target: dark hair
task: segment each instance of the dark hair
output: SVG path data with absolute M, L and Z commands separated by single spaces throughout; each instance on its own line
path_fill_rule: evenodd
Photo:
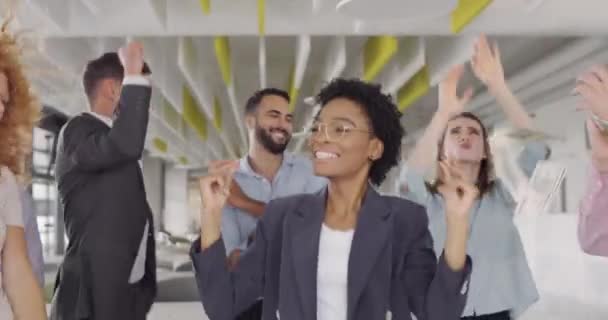
M 371 128 L 374 136 L 383 142 L 384 148 L 382 156 L 378 159 L 374 161 L 370 169 L 369 176 L 370 181 L 375 185 L 379 185 L 385 180 L 386 176 L 390 169 L 397 165 L 400 159 L 402 139 L 405 133 L 402 125 L 400 119 L 402 115 L 393 101 L 390 95 L 382 93 L 380 85 L 367 83 L 357 79 L 344 79 L 338 78 L 333 80 L 322 89 L 316 97 L 316 102 L 323 108 L 332 100 L 338 98 L 345 98 L 359 105 L 367 116 Z
M 460 118 L 466 118 L 475 121 L 480 125 L 482 132 L 482 136 L 484 144 L 484 148 L 486 153 L 486 158 L 481 160 L 480 169 L 476 184 L 481 194 L 482 195 L 489 191 L 494 185 L 494 180 L 495 176 L 493 159 L 489 142 L 489 138 L 487 129 L 479 118 L 475 114 L 468 112 L 463 112 L 452 117 L 450 121 Z M 447 125 L 445 130 L 439 141 L 438 150 L 438 160 L 441 160 L 443 148 L 444 148 L 445 136 L 447 129 Z M 437 180 L 434 184 L 429 184 L 429 189 L 433 192 L 437 192 L 437 189 L 441 182 Z
M 274 88 L 267 88 L 256 91 L 247 101 L 245 108 L 245 114 L 250 114 L 254 113 L 257 109 L 262 99 L 266 96 L 274 95 L 279 96 L 285 99 L 290 103 L 290 98 L 289 94 L 285 91 L 280 89 Z
M 83 85 L 86 95 L 90 101 L 92 101 L 99 82 L 104 79 L 114 79 L 118 81 L 122 81 L 124 74 L 124 69 L 117 53 L 115 52 L 109 52 L 96 59 L 89 61 L 86 66 L 83 77 Z M 151 72 L 149 67 L 145 62 L 142 71 L 143 74 L 150 74 Z

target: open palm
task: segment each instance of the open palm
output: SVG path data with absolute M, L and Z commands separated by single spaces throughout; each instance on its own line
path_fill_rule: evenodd
M 588 71 L 577 78 L 577 84 L 574 91 L 581 96 L 582 100 L 578 108 L 592 113 L 604 120 L 608 120 L 608 106 L 605 101 L 608 101 L 608 68 L 605 66 L 594 66 Z
M 444 113 L 451 117 L 464 111 L 464 107 L 470 100 L 474 90 L 471 88 L 466 89 L 462 96 L 458 96 L 458 84 L 464 71 L 464 65 L 457 65 L 450 70 L 439 85 L 439 111 Z
M 489 88 L 491 89 L 498 88 L 505 83 L 503 67 L 501 61 L 500 52 L 496 43 L 491 47 L 486 36 L 481 34 L 474 47 L 474 53 L 471 59 L 471 66 L 475 76 Z

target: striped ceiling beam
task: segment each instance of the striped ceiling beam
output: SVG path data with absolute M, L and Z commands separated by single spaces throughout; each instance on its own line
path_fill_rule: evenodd
M 315 93 L 319 90 L 322 85 L 341 75 L 346 67 L 347 62 L 346 51 L 346 40 L 344 36 L 338 36 L 333 38 L 330 44 L 325 61 L 322 77 L 318 83 L 319 83 L 315 89 Z M 294 137 L 298 139 L 294 148 L 294 152 L 300 152 L 306 142 L 306 138 L 305 134 L 312 125 L 315 116 L 318 111 L 320 106 L 313 106 L 309 105 L 313 108 L 305 122 L 304 126 L 301 132 L 294 134 Z
M 468 25 L 487 8 L 487 6 L 491 4 L 493 0 L 459 0 L 456 8 L 452 12 L 450 18 L 451 18 L 450 23 L 451 33 L 459 33 Z
M 222 119 L 216 119 L 217 114 L 221 117 L 221 113 L 217 111 L 216 99 L 211 92 L 210 88 L 214 85 L 209 82 L 209 78 L 205 75 L 204 70 L 201 66 L 200 52 L 198 51 L 192 38 L 188 37 L 184 37 L 179 39 L 178 50 L 178 67 L 192 92 L 193 95 L 197 102 L 197 107 L 199 107 L 206 119 L 213 119 L 214 127 L 218 134 L 228 153 L 228 157 L 233 158 L 237 157 L 236 153 L 233 148 L 231 143 L 226 135 L 222 134 L 221 126 L 215 125 L 222 122 Z
M 398 41 L 396 37 L 390 36 L 371 36 L 366 42 L 363 49 L 363 79 L 366 81 L 372 81 L 379 74 L 382 69 L 398 51 Z
M 228 38 L 224 36 L 218 36 L 214 38 L 214 46 L 216 59 L 218 63 L 222 77 L 229 99 L 232 112 L 236 120 L 238 131 L 240 138 L 240 147 L 237 156 L 240 156 L 246 152 L 247 144 L 247 139 L 240 110 L 240 105 L 237 100 L 235 87 L 233 79 L 234 69 L 231 60 L 231 52 Z
M 209 15 L 211 11 L 211 7 L 210 0 L 199 0 L 202 11 L 205 15 Z
M 292 70 L 290 77 L 289 86 L 288 88 L 291 100 L 290 103 L 290 111 L 293 112 L 297 103 L 300 89 L 304 76 L 306 70 L 311 49 L 311 41 L 310 36 L 304 35 L 299 35 L 297 42 L 295 64 L 295 66 Z

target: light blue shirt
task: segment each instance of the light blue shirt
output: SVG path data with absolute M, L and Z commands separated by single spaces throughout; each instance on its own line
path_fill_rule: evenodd
M 471 258 L 473 265 L 467 302 L 463 316 L 482 315 L 505 311 L 509 311 L 514 319 L 540 298 L 528 263 L 520 236 L 513 220 L 516 204 L 501 180 L 496 180 L 493 188 L 488 191 L 474 205 L 469 217 L 470 233 L 467 245 L 467 252 Z M 407 170 L 406 179 L 408 192 L 405 196 L 411 200 L 425 206 L 429 219 L 429 228 L 433 237 L 435 253 L 439 256 L 443 250 L 446 234 L 445 212 L 442 196 L 428 190 L 422 175 L 412 170 Z M 529 143 L 524 149 L 517 160 L 524 173 L 530 176 L 539 160 L 543 160 L 548 154 L 548 147 L 541 143 Z
M 258 174 L 251 168 L 248 157 L 240 159 L 240 166 L 235 174 L 234 178 L 246 195 L 252 199 L 266 203 L 277 198 L 304 193 L 314 193 L 322 189 L 327 183 L 326 178 L 314 176 L 311 160 L 285 152 L 282 164 L 272 182 Z M 221 231 L 227 255 L 236 249 L 246 250 L 249 236 L 255 231 L 258 219 L 238 208 L 228 206 L 223 210 Z

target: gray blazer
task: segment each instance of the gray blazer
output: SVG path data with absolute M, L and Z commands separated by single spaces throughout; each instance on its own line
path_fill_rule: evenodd
M 390 312 L 393 319 L 411 319 L 412 312 L 418 320 L 444 320 L 459 319 L 465 305 L 471 268 L 471 260 L 467 257 L 466 267 L 460 272 L 451 271 L 441 255 L 437 262 L 428 226 L 428 219 L 423 207 L 404 199 L 382 196 L 369 187 L 363 202 L 354 236 L 349 260 L 348 281 L 348 320 L 386 319 L 386 315 Z M 264 298 L 263 319 L 316 319 L 316 292 L 319 237 L 325 212 L 326 188 L 317 194 L 299 195 L 273 200 L 267 205 L 265 214 L 258 224 L 254 243 L 243 254 L 236 270 L 232 273 L 227 270 L 225 249 L 222 239 L 201 253 L 200 241 L 195 241 L 192 247 L 191 256 L 195 267 L 197 283 L 204 308 L 211 320 L 231 320 L 260 297 Z

